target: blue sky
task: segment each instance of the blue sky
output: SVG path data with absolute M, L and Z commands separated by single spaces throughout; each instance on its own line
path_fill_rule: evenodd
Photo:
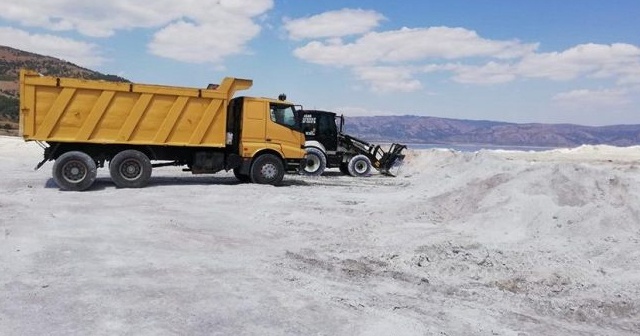
M 289 0 L 114 0 L 108 1 L 62 0 L 0 0 L 0 44 L 28 51 L 57 57 L 102 72 L 121 75 L 136 82 L 202 87 L 228 76 L 254 79 L 254 86 L 246 95 L 274 97 L 283 92 L 292 100 L 308 108 L 333 110 L 348 115 L 416 115 L 516 122 L 569 123 L 588 125 L 640 124 L 640 1 L 634 0 L 507 0 L 311 1 Z

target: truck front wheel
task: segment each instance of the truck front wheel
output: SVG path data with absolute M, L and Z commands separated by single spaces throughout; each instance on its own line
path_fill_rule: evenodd
M 152 166 L 148 157 L 142 152 L 135 150 L 124 150 L 115 155 L 111 161 L 109 167 L 112 180 L 118 188 L 140 188 L 146 186 L 150 178 L 152 170 Z
M 276 185 L 280 184 L 283 179 L 285 171 L 282 161 L 276 156 L 272 154 L 262 154 L 252 163 L 250 172 L 251 182 L 259 184 L 267 184 Z
M 63 154 L 55 160 L 53 167 L 53 178 L 56 184 L 63 190 L 80 191 L 88 189 L 95 181 L 97 174 L 97 168 L 95 160 L 86 153 L 78 151 L 71 151 Z

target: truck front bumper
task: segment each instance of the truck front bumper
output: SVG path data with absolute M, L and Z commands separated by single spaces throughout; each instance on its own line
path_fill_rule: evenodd
M 289 159 L 285 160 L 285 164 L 286 164 L 285 170 L 288 172 L 296 172 L 301 173 L 306 166 L 307 165 L 307 161 L 306 157 L 301 159 Z
M 307 166 L 307 161 L 306 157 L 301 159 L 288 159 L 284 160 L 285 168 L 285 172 L 296 173 L 301 173 L 304 168 Z M 250 173 L 252 158 L 243 158 L 239 173 L 246 175 L 249 175 Z

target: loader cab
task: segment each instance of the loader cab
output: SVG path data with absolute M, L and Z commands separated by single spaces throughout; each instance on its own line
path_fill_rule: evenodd
M 327 151 L 336 151 L 338 147 L 338 137 L 339 131 L 338 124 L 342 129 L 342 117 L 336 115 L 336 113 L 324 111 L 312 110 L 301 110 L 299 112 L 301 116 L 301 124 L 303 132 L 307 141 L 317 141 L 323 145 Z

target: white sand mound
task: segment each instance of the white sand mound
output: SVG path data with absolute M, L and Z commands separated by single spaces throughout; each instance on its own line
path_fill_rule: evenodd
M 232 175 L 192 176 L 173 168 L 155 169 L 150 186 L 140 190 L 116 189 L 103 170 L 94 189 L 80 193 L 59 191 L 50 180 L 51 163 L 34 173 L 31 168 L 41 159 L 41 151 L 35 144 L 0 136 L 0 168 L 5 176 L 0 183 L 0 270 L 0 330 L 10 335 L 131 334 L 250 335 L 254 334 L 325 335 L 637 335 L 640 325 L 640 147 L 587 146 L 543 152 L 491 151 L 465 153 L 440 149 L 409 151 L 399 177 L 352 178 L 332 171 L 320 177 L 287 176 L 283 187 L 238 184 Z

